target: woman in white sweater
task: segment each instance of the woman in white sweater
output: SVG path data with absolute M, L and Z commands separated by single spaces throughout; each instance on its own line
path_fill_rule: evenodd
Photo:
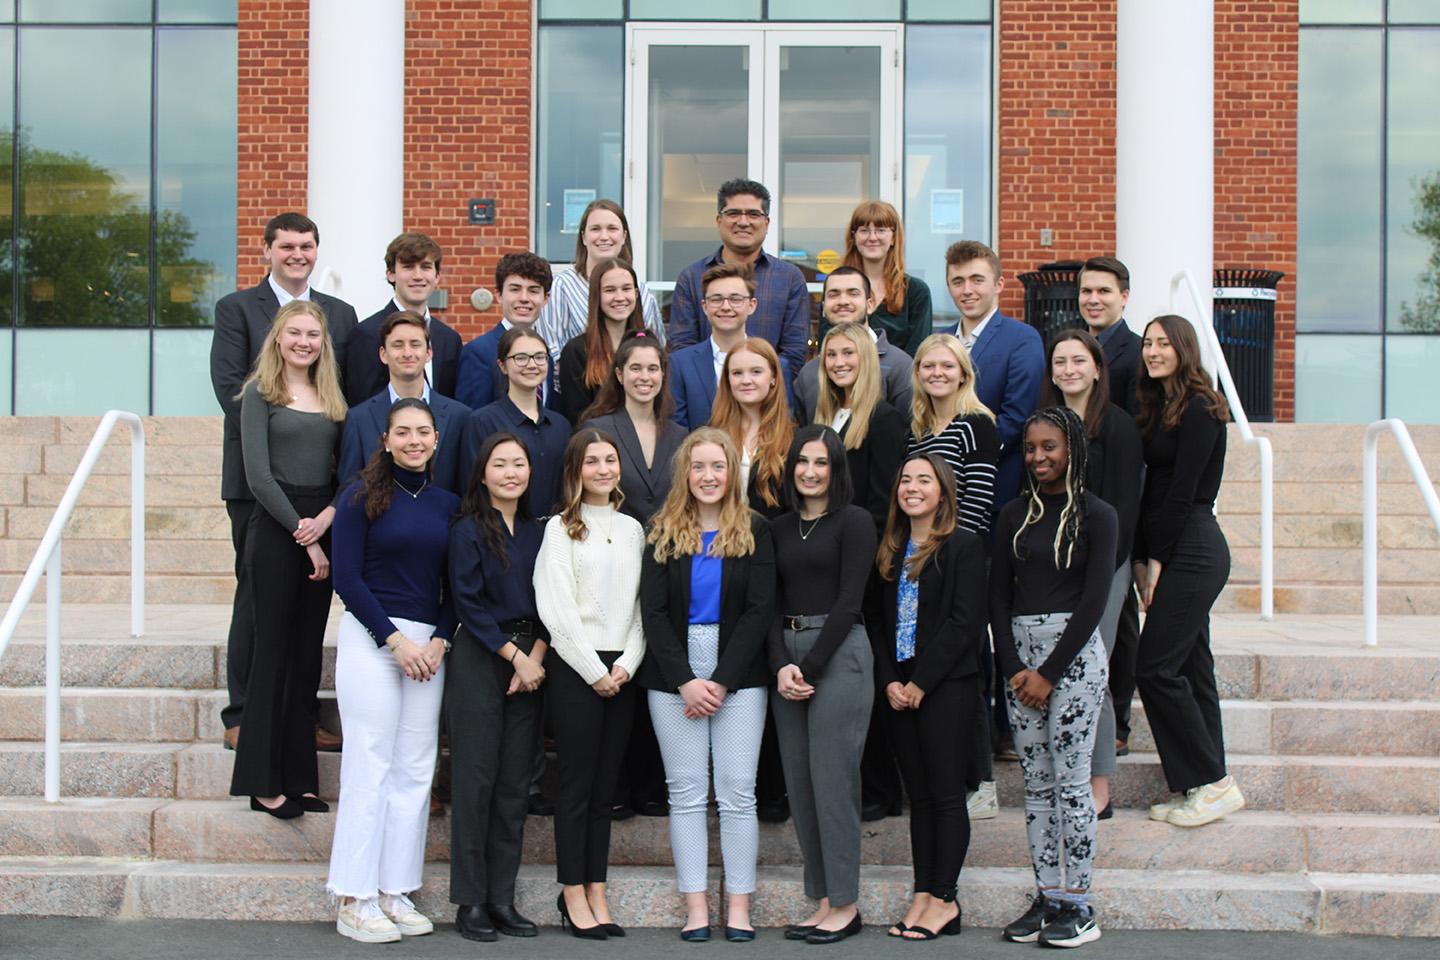
M 619 512 L 621 465 L 616 441 L 600 430 L 582 428 L 568 443 L 564 457 L 561 500 L 563 511 L 548 521 L 535 570 L 537 612 L 550 634 L 556 661 L 550 673 L 548 701 L 557 752 L 559 786 L 554 819 L 557 877 L 563 888 L 556 907 L 577 937 L 596 939 L 625 935 L 610 915 L 605 890 L 610 830 L 610 807 L 634 712 L 635 688 L 630 682 L 644 656 L 645 648 L 638 597 L 644 534 L 639 522 Z

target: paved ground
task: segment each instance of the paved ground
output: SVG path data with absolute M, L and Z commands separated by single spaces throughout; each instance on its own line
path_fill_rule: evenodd
M 239 960 L 274 957 L 290 960 L 334 960 L 382 955 L 445 958 L 495 957 L 522 960 L 571 960 L 577 956 L 654 960 L 673 960 L 678 950 L 708 950 L 732 956 L 817 958 L 816 947 L 784 941 L 777 930 L 763 930 L 754 945 L 730 944 L 718 939 L 705 946 L 680 944 L 671 930 L 636 930 L 623 940 L 600 943 L 580 942 L 547 928 L 538 939 L 476 944 L 460 939 L 447 924 L 430 937 L 408 939 L 397 945 L 361 945 L 339 937 L 330 924 L 232 923 L 193 921 L 113 921 L 0 917 L 0 955 L 9 960 L 89 957 L 107 960 L 166 960 L 170 959 Z M 1111 960 L 1166 960 L 1170 958 L 1244 957 L 1248 960 L 1374 960 L 1434 960 L 1440 950 L 1437 940 L 1404 940 L 1267 933 L 1113 931 L 1081 952 Z M 981 960 L 1027 956 L 1035 947 L 1004 943 L 996 931 L 967 928 L 963 936 L 925 944 L 901 943 L 869 928 L 859 936 L 820 952 L 826 960 L 940 956 Z

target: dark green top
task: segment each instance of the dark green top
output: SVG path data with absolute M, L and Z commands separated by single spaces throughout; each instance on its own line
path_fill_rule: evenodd
M 905 278 L 905 300 L 900 312 L 892 314 L 882 301 L 874 312 L 869 315 L 868 322 L 873 328 L 885 330 L 889 342 L 913 357 L 918 347 L 933 331 L 931 294 L 927 282 L 907 274 Z M 822 338 L 832 325 L 822 318 L 820 334 Z
M 280 484 L 298 487 L 325 487 L 333 485 L 336 441 L 342 426 L 321 413 L 302 412 L 271 404 L 260 395 L 257 384 L 253 381 L 244 388 L 241 404 L 241 442 L 247 482 L 257 502 L 282 526 L 293 531 L 301 519 Z

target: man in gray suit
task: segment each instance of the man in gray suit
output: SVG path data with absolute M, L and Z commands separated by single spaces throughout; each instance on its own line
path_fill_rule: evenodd
M 230 703 L 222 710 L 226 746 L 233 749 L 238 738 L 253 645 L 253 595 L 244 561 L 246 534 L 255 502 L 246 480 L 240 440 L 240 404 L 238 396 L 280 307 L 294 299 L 310 300 L 322 306 L 337 362 L 357 321 L 353 307 L 343 301 L 310 289 L 309 280 L 318 256 L 319 232 L 314 222 L 300 213 L 289 212 L 275 216 L 266 225 L 262 252 L 270 271 L 257 286 L 229 294 L 216 303 L 210 366 L 213 391 L 224 412 L 224 430 L 221 495 L 227 506 L 235 552 L 236 588 L 227 643 L 227 677 Z M 317 748 L 339 749 L 339 738 L 317 727 Z
M 825 277 L 822 296 L 822 314 L 831 325 L 847 322 L 866 323 L 874 305 L 869 278 L 857 268 L 842 265 Z M 881 370 L 883 399 L 901 412 L 908 422 L 912 395 L 912 358 L 904 351 L 888 342 L 885 329 L 866 324 L 876 344 Z M 818 401 L 820 366 L 824 356 L 817 356 L 806 363 L 794 381 L 794 398 L 804 423 L 812 422 Z

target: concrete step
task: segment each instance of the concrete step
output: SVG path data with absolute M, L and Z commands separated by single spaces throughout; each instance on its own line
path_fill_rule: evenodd
M 166 539 L 147 536 L 144 562 L 147 575 L 200 575 L 212 577 L 233 577 L 234 552 L 228 539 Z M 123 577 L 128 583 L 131 561 L 131 551 L 127 528 L 125 539 L 65 539 L 62 551 L 62 566 L 69 586 L 69 576 L 77 574 L 105 574 Z M 0 570 L 24 571 L 41 543 L 38 538 L 30 539 L 0 539 Z
M 188 748 L 181 744 L 137 743 L 62 743 L 60 754 L 60 794 L 67 798 L 173 798 L 177 795 L 177 757 Z M 44 751 L 41 742 L 0 742 L 0 796 L 41 797 L 44 791 Z
M 1276 516 L 1296 514 L 1350 516 L 1357 518 L 1361 515 L 1363 490 L 1360 470 L 1357 464 L 1353 477 L 1346 480 L 1307 480 L 1277 481 L 1273 487 L 1273 507 Z M 1428 513 L 1417 488 L 1407 473 L 1383 475 L 1377 486 L 1377 504 L 1381 516 L 1427 517 Z M 1258 474 L 1253 480 L 1227 475 L 1223 481 L 1217 506 L 1220 517 L 1258 514 L 1260 507 Z
M 192 575 L 166 574 L 146 577 L 146 596 L 148 602 L 162 604 L 230 605 L 233 601 L 234 587 L 233 575 Z M 64 576 L 62 592 L 68 604 L 123 604 L 128 602 L 130 591 L 129 572 L 121 574 L 77 574 Z M 14 596 L 24 575 L 22 571 L 0 574 L 0 595 Z M 43 610 L 43 595 L 38 601 Z
M 1362 702 L 1358 701 L 1269 701 L 1223 700 L 1221 704 L 1227 750 L 1237 754 L 1266 754 L 1373 756 L 1440 756 L 1440 703 L 1429 701 Z M 1132 707 L 1132 731 L 1129 743 L 1133 749 L 1146 753 L 1155 749 L 1143 704 L 1137 700 Z
M 1359 550 L 1362 546 L 1363 522 L 1357 506 L 1356 512 L 1349 515 L 1279 515 L 1274 518 L 1273 530 L 1277 551 L 1288 548 L 1348 547 Z M 1383 552 L 1391 549 L 1440 551 L 1440 534 L 1427 516 L 1423 518 L 1408 516 L 1380 516 L 1377 528 L 1378 545 Z M 1220 516 L 1221 525 L 1230 546 L 1258 546 L 1261 537 L 1257 515 L 1232 514 Z
M 1362 583 L 1363 552 L 1357 544 L 1352 547 L 1277 547 L 1274 554 L 1275 572 L 1278 584 L 1285 587 L 1305 583 L 1319 583 L 1353 589 Z M 1434 586 L 1440 583 L 1440 549 L 1382 549 L 1378 555 L 1378 573 L 1381 584 L 1392 588 L 1408 586 Z M 1257 583 L 1260 575 L 1260 548 L 1256 545 L 1238 545 L 1231 543 L 1232 565 L 1230 583 Z
M 146 539 L 193 539 L 217 541 L 228 546 L 231 534 L 227 515 L 223 507 L 205 508 L 162 506 L 146 503 Z M 130 540 L 130 510 L 128 506 L 78 506 L 72 514 L 66 528 L 67 536 L 76 540 L 99 539 Z M 51 506 L 12 506 L 7 508 L 9 538 L 37 540 L 43 536 L 55 512 Z
M 1273 604 L 1277 614 L 1296 614 L 1307 617 L 1329 614 L 1357 614 L 1363 610 L 1363 588 L 1359 582 L 1344 584 L 1321 582 L 1289 582 L 1277 574 Z M 1411 615 L 1432 616 L 1440 614 L 1440 583 L 1381 583 L 1378 590 L 1379 612 L 1388 615 Z M 1232 577 L 1212 610 L 1217 613 L 1258 612 L 1260 601 L 1259 581 L 1246 582 Z

